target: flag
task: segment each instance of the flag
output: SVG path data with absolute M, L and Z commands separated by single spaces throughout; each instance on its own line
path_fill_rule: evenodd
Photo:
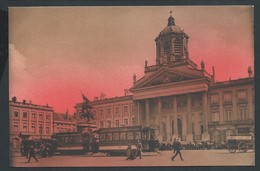
M 86 96 L 82 93 L 82 97 L 85 102 L 89 102 L 89 101 Z

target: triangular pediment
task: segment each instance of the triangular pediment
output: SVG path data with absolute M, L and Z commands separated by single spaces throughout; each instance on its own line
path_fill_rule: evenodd
M 169 72 L 164 72 L 158 76 L 157 77 L 152 79 L 141 87 L 145 87 L 157 85 L 166 84 L 170 83 L 183 81 L 187 80 L 191 80 L 193 78 L 186 76 L 182 75 Z
M 166 70 L 161 70 L 155 73 L 154 73 L 147 78 L 144 78 L 143 80 L 133 87 L 133 89 L 137 89 L 147 87 L 151 87 L 159 85 L 175 83 L 180 82 L 191 80 L 198 78 L 200 77 L 192 75 L 191 75 L 179 72 L 173 70 L 169 70 L 165 69 Z

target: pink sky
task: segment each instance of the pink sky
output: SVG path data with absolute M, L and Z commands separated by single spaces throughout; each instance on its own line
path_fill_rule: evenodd
M 175 19 L 175 23 L 189 35 L 189 50 L 190 58 L 200 66 L 200 60 L 204 60 L 206 70 L 212 74 L 211 67 L 214 66 L 217 81 L 247 77 L 247 68 L 254 65 L 253 32 L 253 7 L 249 6 L 185 7 L 175 7 L 168 6 L 164 7 L 75 7 L 9 8 L 9 15 L 10 89 L 10 98 L 16 96 L 19 101 L 26 100 L 36 104 L 53 106 L 56 112 L 65 112 L 69 108 L 69 113 L 73 113 L 75 104 L 82 101 L 80 90 L 91 100 L 101 92 L 105 93 L 107 98 L 124 95 L 124 90 L 132 87 L 132 75 L 136 74 L 138 79 L 144 75 L 144 61 L 148 59 L 148 65 L 155 64 L 156 49 L 154 40 L 161 30 L 166 26 L 170 10 Z

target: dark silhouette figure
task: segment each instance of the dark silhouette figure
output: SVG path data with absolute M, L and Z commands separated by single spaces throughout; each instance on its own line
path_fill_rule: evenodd
M 185 159 L 182 158 L 181 151 L 181 147 L 180 138 L 177 142 L 176 138 L 174 138 L 173 147 L 175 155 L 172 157 L 173 162 L 174 160 L 174 158 L 179 154 L 180 157 L 182 161 Z
M 29 163 L 31 158 L 33 157 L 36 161 L 37 163 L 38 161 L 38 160 L 35 155 L 35 150 L 34 146 L 30 146 L 29 149 L 28 154 L 29 152 L 28 157 L 29 155 L 28 159 L 29 158 L 27 162 L 28 163 Z
M 127 156 L 126 160 L 130 160 L 128 159 L 133 160 L 134 160 L 136 156 L 133 149 L 132 150 L 130 143 L 127 147 L 126 152 Z
M 136 146 L 137 148 L 137 152 L 136 157 L 138 157 L 139 156 L 141 160 L 142 158 L 142 145 L 140 141 L 138 139 L 138 142 Z

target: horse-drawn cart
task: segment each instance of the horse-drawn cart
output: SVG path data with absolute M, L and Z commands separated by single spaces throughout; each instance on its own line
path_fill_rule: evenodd
M 248 149 L 253 149 L 253 151 L 255 147 L 254 146 L 254 138 L 253 136 L 249 134 L 244 134 L 246 135 L 231 135 L 227 137 L 227 149 L 228 149 L 230 153 L 235 153 L 237 149 L 238 150 L 240 151 L 238 152 L 247 152 Z

